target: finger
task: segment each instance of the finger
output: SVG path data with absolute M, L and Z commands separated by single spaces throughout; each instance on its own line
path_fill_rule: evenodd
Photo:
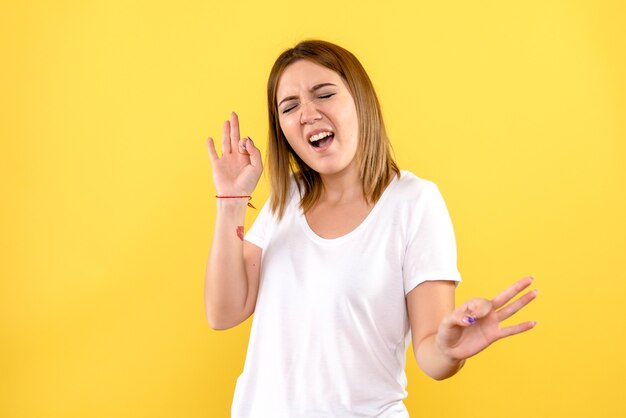
M 463 326 L 469 326 L 474 324 L 478 319 L 487 315 L 492 310 L 492 302 L 486 299 L 475 298 L 469 300 L 462 305 L 454 312 L 453 319 L 453 323 Z
M 491 301 L 483 298 L 475 298 L 470 300 L 467 306 L 467 313 L 475 318 L 480 318 L 484 317 L 489 314 L 493 310 L 493 306 Z
M 501 309 L 497 312 L 498 320 L 502 321 L 508 318 L 517 312 L 537 297 L 538 292 L 537 288 L 533 290 L 528 292 L 514 302 L 508 305 Z
M 501 307 L 509 301 L 516 295 L 531 284 L 533 280 L 533 277 L 526 277 L 516 282 L 496 296 L 492 301 L 494 308 L 497 309 Z
M 231 126 L 230 135 L 230 140 L 231 150 L 238 149 L 239 146 L 240 134 L 238 117 L 235 112 L 232 112 L 230 116 L 230 128 Z
M 524 332 L 530 330 L 536 326 L 536 321 L 530 321 L 507 327 L 501 328 L 499 334 L 499 338 L 503 338 Z
M 247 155 L 249 154 L 247 150 L 246 149 L 246 145 L 249 138 L 250 137 L 247 137 L 240 139 L 238 145 L 238 149 L 239 153 Z
M 261 156 L 260 151 L 254 144 L 252 139 L 248 137 L 246 143 L 246 150 L 250 157 L 250 163 L 253 167 L 262 169 L 263 168 Z
M 211 161 L 214 161 L 218 159 L 219 158 L 216 151 L 213 139 L 210 136 L 207 140 L 207 143 L 208 151 Z
M 231 148 L 230 135 L 230 123 L 229 121 L 225 121 L 223 126 L 222 137 L 222 155 L 228 154 L 232 152 Z

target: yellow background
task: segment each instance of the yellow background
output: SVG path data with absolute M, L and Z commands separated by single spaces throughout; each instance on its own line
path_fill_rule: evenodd
M 457 290 L 457 303 L 474 296 L 490 297 L 517 278 L 534 274 L 540 297 L 513 321 L 535 319 L 539 326 L 529 333 L 500 342 L 470 361 L 459 375 L 439 383 L 421 374 L 408 350 L 408 408 L 414 417 L 624 417 L 626 317 L 624 311 L 626 252 L 626 7 L 623 1 L 336 1 L 100 1 L 3 2 L 0 8 L 1 81 L 0 148 L 0 417 L 227 417 L 235 383 L 242 369 L 251 321 L 226 332 L 210 330 L 203 311 L 204 271 L 212 234 L 215 210 L 206 136 L 220 137 L 222 123 L 233 109 L 240 114 L 243 134 L 252 136 L 264 151 L 267 128 L 264 85 L 272 63 L 281 51 L 304 38 L 317 37 L 341 44 L 359 57 L 375 84 L 400 166 L 439 184 L 455 226 L 463 284 Z M 253 197 L 259 208 L 269 193 L 265 177 Z M 249 210 L 248 227 L 257 213 Z

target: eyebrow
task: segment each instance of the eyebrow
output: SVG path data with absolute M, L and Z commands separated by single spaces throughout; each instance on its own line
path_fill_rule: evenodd
M 336 85 L 332 83 L 319 83 L 321 84 L 314 85 L 310 90 L 310 92 L 313 92 L 323 87 L 328 86 L 332 86 L 336 87 Z M 284 102 L 290 100 L 298 99 L 298 97 L 296 96 L 288 96 L 279 102 L 278 106 L 279 106 Z

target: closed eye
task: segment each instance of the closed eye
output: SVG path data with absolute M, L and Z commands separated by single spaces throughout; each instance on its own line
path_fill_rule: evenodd
M 283 109 L 282 113 L 285 114 L 290 112 L 299 106 L 301 104 L 295 104 L 295 105 L 287 107 Z M 313 100 L 322 99 L 327 99 L 335 95 L 337 93 L 329 93 L 327 94 L 321 95 L 319 96 L 315 99 Z
M 299 106 L 297 105 L 295 105 L 284 109 L 282 113 L 287 113 L 296 108 L 297 107 Z

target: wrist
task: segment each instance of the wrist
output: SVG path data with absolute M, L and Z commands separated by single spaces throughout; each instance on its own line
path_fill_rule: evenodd
M 231 205 L 237 207 L 239 203 L 243 203 L 247 206 L 256 209 L 249 201 L 253 198 L 249 195 L 218 194 L 214 197 L 217 199 L 218 205 L 222 205 L 228 207 L 228 203 L 219 203 L 222 202 L 237 202 Z
M 442 358 L 448 363 L 452 364 L 456 364 L 463 363 L 465 359 L 456 356 L 452 354 L 452 350 L 444 345 L 439 341 L 439 335 L 437 335 L 434 342 L 437 350 Z
M 247 199 L 215 199 L 217 219 L 222 221 L 225 219 L 233 219 L 233 221 L 240 222 L 244 219 L 247 211 Z

